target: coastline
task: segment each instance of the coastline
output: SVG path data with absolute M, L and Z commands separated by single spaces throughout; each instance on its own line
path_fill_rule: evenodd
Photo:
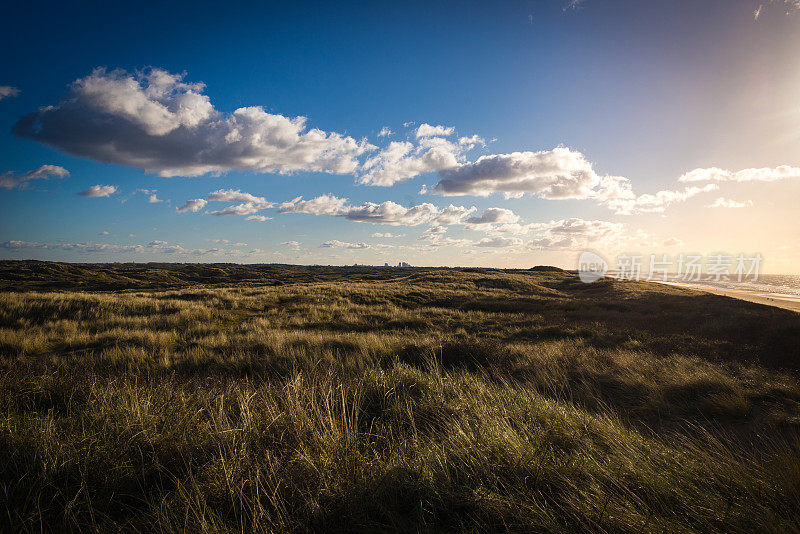
M 794 295 L 766 293 L 761 292 L 721 288 L 696 284 L 673 282 L 654 281 L 657 283 L 720 295 L 760 304 L 776 307 L 793 311 L 800 313 L 800 296 Z

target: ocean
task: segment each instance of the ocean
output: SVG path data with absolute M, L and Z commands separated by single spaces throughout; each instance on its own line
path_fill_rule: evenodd
M 681 276 L 671 275 L 668 278 L 670 282 L 678 283 L 689 286 L 702 287 L 710 287 L 779 295 L 788 295 L 800 297 L 800 275 L 769 275 L 761 274 L 756 281 L 752 281 L 749 277 L 741 282 L 737 281 L 736 279 L 715 281 L 715 280 L 705 280 L 706 275 L 701 276 L 701 280 L 697 281 L 685 281 Z M 661 280 L 661 277 L 657 277 L 656 280 Z

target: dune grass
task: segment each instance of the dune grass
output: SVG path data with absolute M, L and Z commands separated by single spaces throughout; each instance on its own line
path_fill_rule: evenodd
M 584 286 L 571 273 L 544 271 L 295 268 L 284 266 L 81 266 L 5 262 L 0 265 L 0 495 L 0 528 L 17 531 L 403 531 L 790 532 L 800 530 L 800 314 L 671 287 L 609 281 Z

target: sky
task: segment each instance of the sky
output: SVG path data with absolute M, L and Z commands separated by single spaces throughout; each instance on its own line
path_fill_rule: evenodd
M 800 0 L 623 1 L 619 0 L 528 0 L 515 2 L 285 3 L 255 6 L 244 3 L 138 3 L 136 9 L 112 3 L 19 3 L 5 7 L 0 30 L 0 125 L 0 258 L 90 262 L 162 261 L 324 264 L 521 267 L 545 264 L 574 268 L 577 256 L 587 249 L 611 258 L 623 254 L 762 254 L 764 273 L 800 273 L 800 232 L 796 223 L 800 181 Z

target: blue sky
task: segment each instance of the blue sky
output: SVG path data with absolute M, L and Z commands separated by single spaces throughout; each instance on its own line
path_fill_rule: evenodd
M 772 272 L 795 272 L 800 266 L 800 235 L 791 223 L 800 181 L 800 70 L 800 12 L 793 1 L 622 2 L 550 0 L 519 2 L 246 5 L 207 3 L 139 4 L 135 9 L 98 3 L 13 5 L 0 22 L 4 53 L 0 69 L 0 123 L 6 124 L 0 149 L 0 258 L 78 261 L 220 261 L 346 264 L 408 261 L 420 265 L 526 266 L 546 262 L 570 267 L 579 250 L 663 252 L 762 252 Z M 207 202 L 195 211 L 180 208 L 195 198 Z M 213 215 L 235 205 L 240 215 Z

